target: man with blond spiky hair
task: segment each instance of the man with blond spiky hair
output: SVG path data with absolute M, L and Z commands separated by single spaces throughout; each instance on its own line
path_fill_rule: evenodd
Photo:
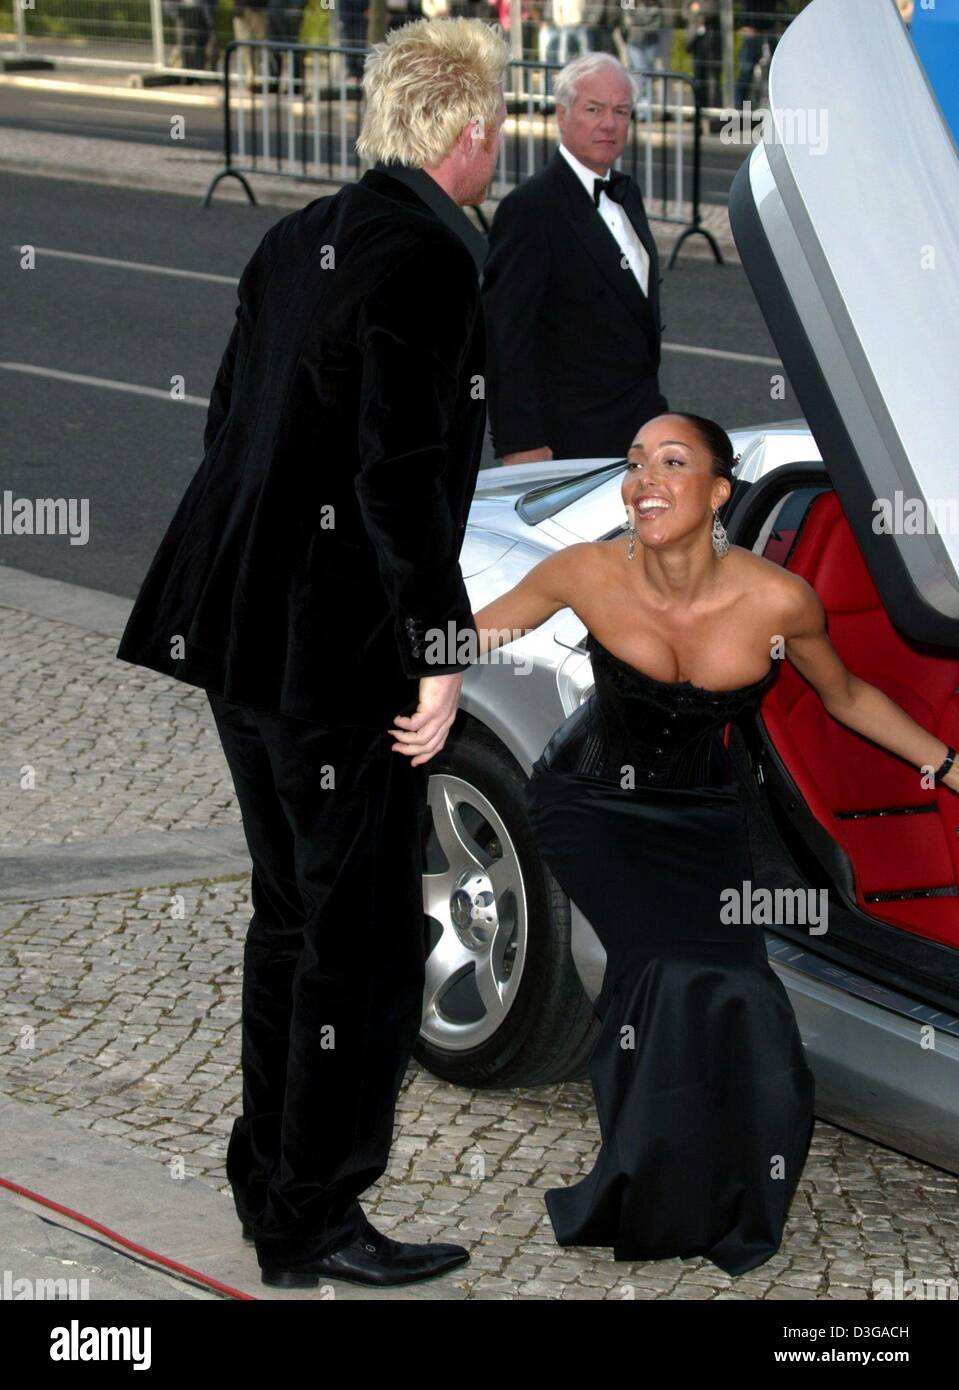
M 231 1132 L 226 1161 L 236 1209 L 255 1245 L 264 1284 L 310 1288 L 329 1277 L 380 1287 L 433 1277 L 469 1259 L 461 1245 L 399 1242 L 373 1229 L 357 1199 L 387 1168 L 398 1092 L 420 1027 L 425 976 L 421 878 L 429 760 L 443 747 L 455 716 L 465 667 L 459 636 L 477 634 L 458 560 L 484 437 L 485 336 L 478 282 L 486 242 L 462 209 L 485 198 L 498 161 L 508 49 L 499 31 L 477 19 L 420 20 L 393 31 L 366 57 L 366 113 L 356 148 L 375 165 L 358 181 L 283 218 L 268 231 L 241 276 L 236 321 L 213 387 L 204 437 L 205 455 L 160 544 L 122 636 L 118 657 L 205 689 L 235 786 L 252 863 L 252 917 L 245 943 L 242 1014 L 243 1109 Z M 424 645 L 428 628 L 455 634 L 446 651 Z

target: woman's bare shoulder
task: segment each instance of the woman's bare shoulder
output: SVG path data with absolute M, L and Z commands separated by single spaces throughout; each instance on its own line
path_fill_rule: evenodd
M 593 574 L 599 574 L 608 561 L 610 542 L 574 542 L 553 553 L 553 560 L 572 578 L 588 577 Z
M 728 558 L 735 557 L 739 576 L 744 584 L 760 603 L 786 615 L 795 615 L 819 604 L 818 596 L 812 586 L 801 576 L 786 569 L 781 565 L 742 547 L 732 545 Z
M 620 534 L 604 540 L 583 543 L 579 548 L 582 552 L 581 563 L 597 566 L 608 564 L 624 553 L 627 542 L 626 534 Z
M 601 562 L 595 554 L 596 544 L 589 542 L 575 542 L 551 552 L 542 558 L 528 573 L 522 584 L 562 599 L 565 605 L 570 603 L 573 596 L 583 591 L 583 585 L 588 584 L 592 576 L 598 574 Z
M 580 584 L 602 588 L 615 578 L 615 572 L 625 556 L 626 536 L 618 536 L 606 540 L 578 543 L 567 548 L 569 552 L 576 552 L 570 556 L 571 571 Z
M 778 588 L 784 575 L 787 580 L 792 576 L 782 566 L 742 546 L 731 544 L 728 557 L 723 563 L 727 564 L 731 561 L 736 568 L 737 576 L 747 583 L 760 585 L 764 590 L 771 591 Z
M 547 588 L 553 596 L 562 598 L 564 604 L 578 612 L 585 602 L 588 606 L 590 594 L 603 591 L 609 582 L 609 563 L 604 553 L 606 548 L 603 542 L 574 542 L 548 554 L 530 573 L 531 580 L 540 588 Z

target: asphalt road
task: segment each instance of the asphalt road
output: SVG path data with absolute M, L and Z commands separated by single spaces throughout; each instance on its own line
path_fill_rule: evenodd
M 171 113 L 178 109 L 167 100 L 151 100 L 142 91 L 130 96 L 115 96 L 107 89 L 85 93 L 0 86 L 0 127 L 114 139 L 163 146 L 169 146 Z M 704 143 L 701 165 L 701 201 L 726 204 L 731 181 L 746 152 L 741 146 L 723 145 L 714 140 Z M 223 117 L 219 97 L 214 105 L 185 105 L 186 125 L 184 146 L 217 152 L 223 148 Z M 643 188 L 647 195 L 676 197 L 671 152 L 665 176 L 656 154 L 650 188 Z M 526 158 L 524 138 L 505 137 L 505 157 L 507 170 Z M 684 169 L 684 196 L 691 195 L 691 158 L 687 147 Z M 209 90 L 204 83 L 184 84 L 182 92 L 192 98 Z M 641 159 L 637 174 L 645 184 L 645 164 Z M 181 89 L 174 86 L 165 89 L 168 94 Z
M 288 210 L 222 202 L 203 210 L 196 198 L 5 173 L 0 218 L 4 253 L 0 326 L 0 441 L 3 483 L 14 496 L 88 499 L 90 528 L 87 543 L 71 545 L 68 536 L 0 536 L 0 562 L 128 597 L 135 595 L 157 543 L 202 455 L 202 436 L 209 390 L 234 320 L 236 279 L 264 231 Z M 664 390 L 672 406 L 715 417 L 729 428 L 801 414 L 796 398 L 769 399 L 776 354 L 742 268 L 688 258 L 664 275 Z M 20 247 L 36 247 L 36 268 L 22 269 Z M 182 377 L 186 400 L 170 399 L 171 378 Z

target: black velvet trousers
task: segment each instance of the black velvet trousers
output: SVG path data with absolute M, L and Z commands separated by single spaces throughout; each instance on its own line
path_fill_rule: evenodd
M 233 1125 L 225 1164 L 239 1217 L 253 1223 L 259 1262 L 300 1261 L 325 1252 L 362 1233 L 367 1222 L 357 1197 L 384 1173 L 392 1144 L 395 1102 L 420 1027 L 425 968 L 421 873 L 429 763 L 414 768 L 406 755 L 392 751 L 388 726 L 329 726 L 249 709 L 207 692 L 237 794 L 251 859 L 253 912 L 245 942 L 242 999 L 242 1112 Z

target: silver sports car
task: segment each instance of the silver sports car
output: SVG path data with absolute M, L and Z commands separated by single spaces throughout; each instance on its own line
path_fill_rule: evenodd
M 771 64 L 766 132 L 736 176 L 729 211 L 740 255 L 806 419 L 733 433 L 741 461 L 723 520 L 731 539 L 807 578 L 825 604 L 831 640 L 849 669 L 875 685 L 948 743 L 959 744 L 959 529 L 954 451 L 959 434 L 959 156 L 892 0 L 815 0 L 789 26 Z M 757 713 L 726 731 L 746 803 L 756 889 L 779 890 L 775 919 L 766 929 L 769 958 L 789 993 L 816 1078 L 819 1116 L 959 1173 L 959 797 L 945 788 L 924 788 L 915 768 L 835 721 L 789 662 Z M 423 889 L 429 965 L 418 1059 L 438 1075 L 470 1086 L 535 1084 L 582 1076 L 596 1028 L 591 1002 L 601 986 L 605 954 L 590 926 L 538 858 L 521 796 L 531 766 L 556 728 L 588 695 L 592 681 L 582 622 L 568 609 L 467 672 L 457 724 L 430 770 L 431 824 Z M 627 522 L 619 494 L 625 459 L 587 459 L 495 468 L 481 472 L 461 561 L 475 611 L 508 589 L 552 549 L 615 536 Z M 788 909 L 812 889 L 828 893 L 828 931 L 815 928 Z

